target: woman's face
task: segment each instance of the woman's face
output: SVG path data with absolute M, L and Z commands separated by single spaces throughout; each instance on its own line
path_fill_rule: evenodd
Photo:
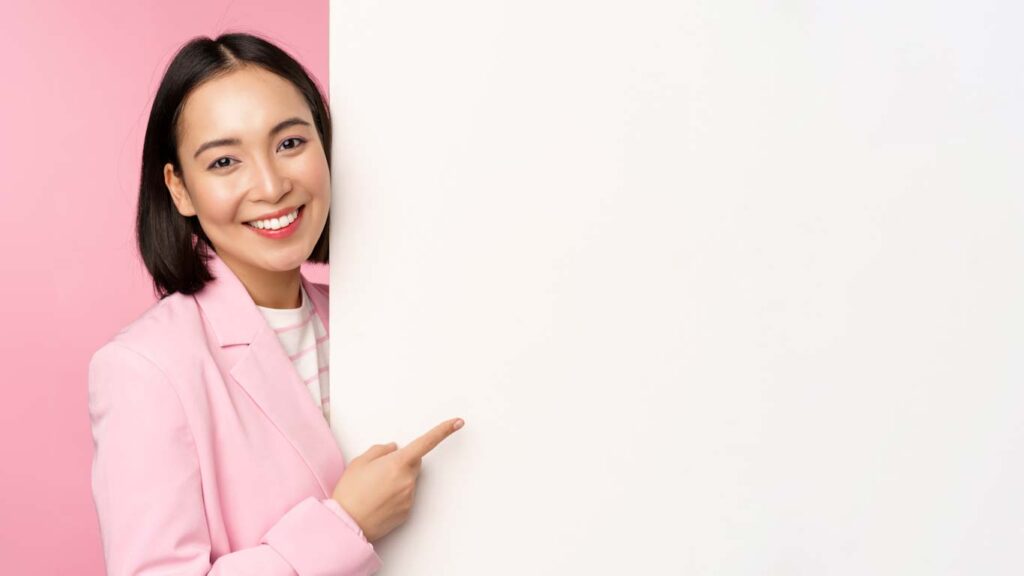
M 259 67 L 248 67 L 203 83 L 187 97 L 179 119 L 178 156 L 183 168 L 180 179 L 169 162 L 164 168 L 165 180 L 179 212 L 186 216 L 195 215 L 217 253 L 235 271 L 250 277 L 264 271 L 287 271 L 296 269 L 309 257 L 325 226 L 330 206 L 330 175 L 325 153 L 308 105 L 296 87 L 288 81 Z M 295 214 L 269 222 L 268 216 L 292 213 L 299 208 L 298 218 L 282 229 Z

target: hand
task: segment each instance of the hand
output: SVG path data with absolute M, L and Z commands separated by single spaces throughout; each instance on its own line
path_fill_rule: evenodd
M 455 418 L 443 422 L 401 449 L 394 443 L 373 446 L 350 462 L 331 495 L 357 523 L 368 541 L 372 542 L 382 537 L 407 520 L 414 502 L 416 483 L 420 471 L 422 458 L 463 424 L 461 419 Z

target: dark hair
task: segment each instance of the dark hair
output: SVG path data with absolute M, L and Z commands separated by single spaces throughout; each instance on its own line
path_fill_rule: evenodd
M 164 166 L 171 162 L 177 174 L 181 175 L 181 164 L 177 155 L 178 135 L 177 125 L 186 97 L 202 83 L 249 66 L 258 66 L 293 83 L 308 102 L 330 169 L 331 157 L 331 120 L 328 105 L 317 85 L 300 63 L 280 48 L 260 37 L 245 33 L 225 33 L 212 40 L 207 37 L 196 37 L 180 48 L 168 67 L 154 98 L 144 139 L 136 227 L 136 239 L 142 259 L 153 280 L 155 291 L 161 299 L 173 293 L 194 294 L 213 278 L 207 266 L 212 246 L 196 216 L 184 217 L 175 208 L 164 178 Z M 324 229 L 307 261 L 329 263 L 329 239 L 330 218 L 329 214 Z

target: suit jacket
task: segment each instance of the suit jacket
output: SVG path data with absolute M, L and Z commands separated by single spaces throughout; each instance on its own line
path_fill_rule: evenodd
M 381 561 L 352 518 L 330 497 L 345 468 L 345 460 L 328 425 L 279 342 L 240 280 L 216 255 L 207 265 L 216 278 L 195 295 L 173 294 L 156 303 L 93 354 L 89 367 L 89 408 L 94 446 L 91 483 L 109 576 L 152 574 L 278 576 L 362 576 L 377 572 Z M 328 286 L 311 282 L 303 276 L 301 282 L 329 334 Z

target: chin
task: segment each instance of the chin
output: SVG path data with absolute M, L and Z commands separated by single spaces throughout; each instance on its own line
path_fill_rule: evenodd
M 298 255 L 282 255 L 275 257 L 266 258 L 258 263 L 263 268 L 270 271 L 281 272 L 290 271 L 300 267 L 308 258 L 311 250 Z
M 284 272 L 293 270 L 300 267 L 306 260 L 305 258 L 288 261 L 289 262 L 275 262 L 266 269 L 278 272 Z

